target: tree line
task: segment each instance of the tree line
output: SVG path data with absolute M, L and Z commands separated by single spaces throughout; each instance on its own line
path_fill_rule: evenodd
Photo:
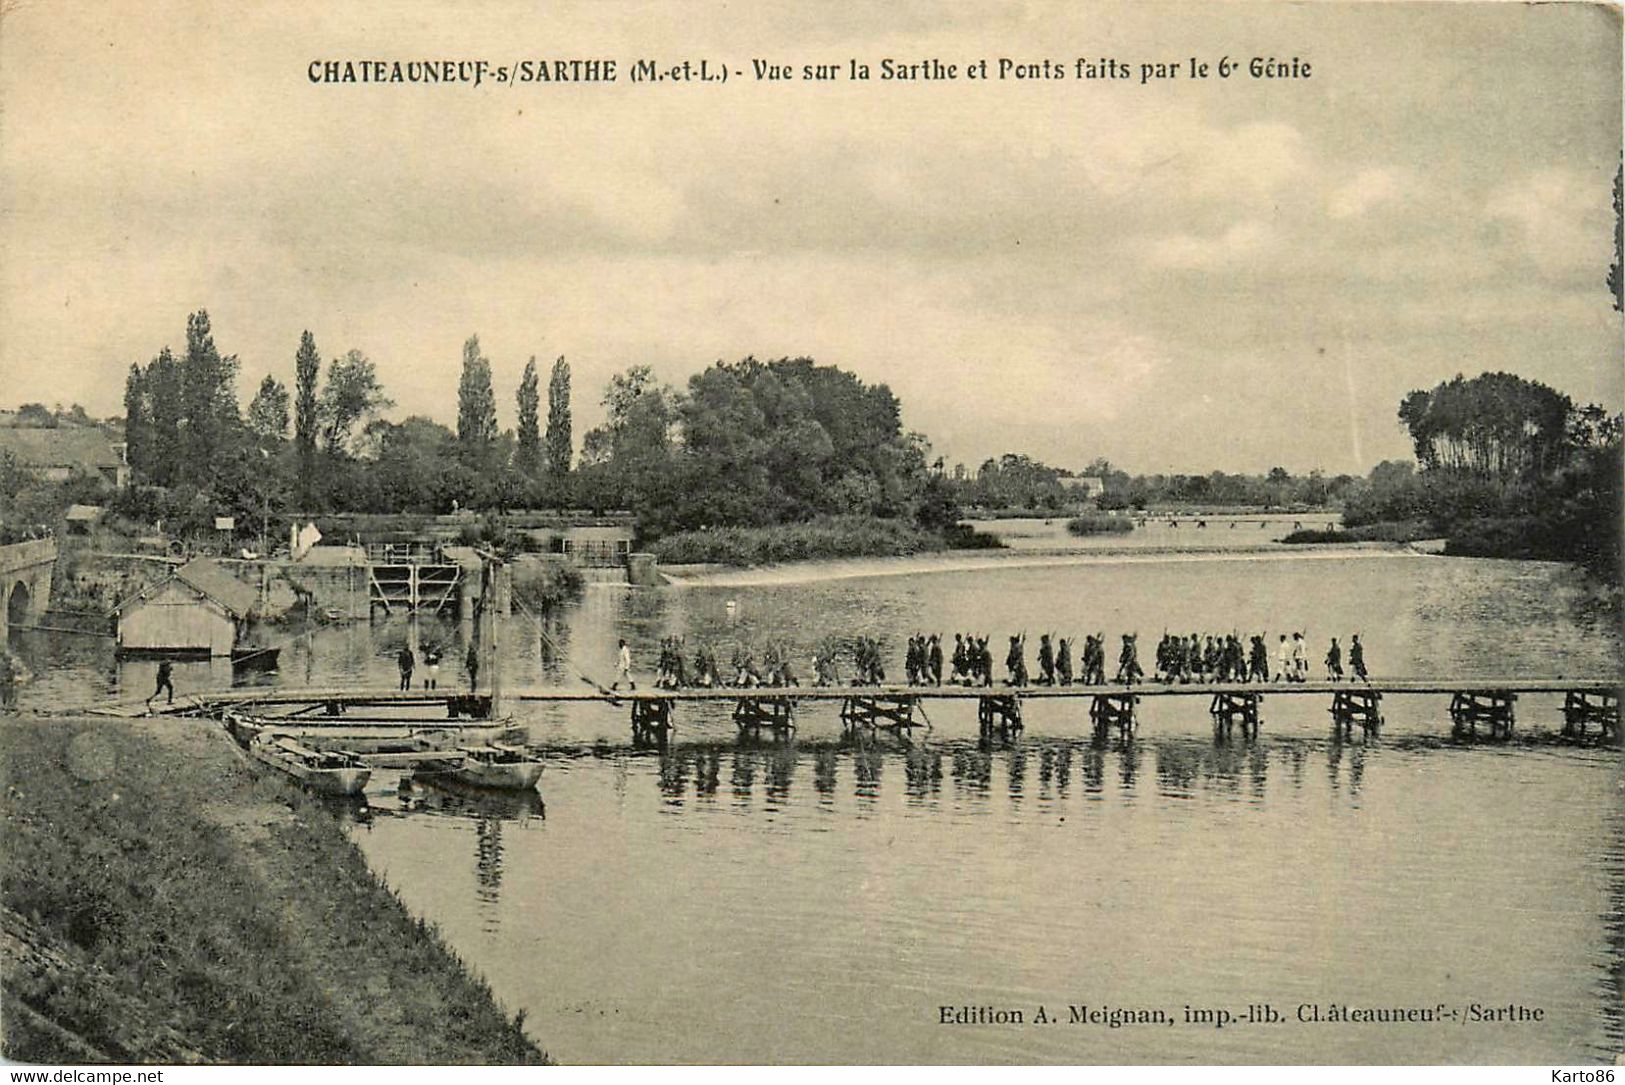
M 354 348 L 323 362 L 311 332 L 303 332 L 292 357 L 291 386 L 267 374 L 243 412 L 237 405 L 238 358 L 217 348 L 207 311 L 188 315 L 182 353 L 164 347 L 146 365 L 131 365 L 126 378 L 124 431 L 135 484 L 110 500 L 130 518 L 182 533 L 211 531 L 215 516 L 232 515 L 245 538 L 282 514 L 336 511 L 413 513 L 571 507 L 632 510 L 645 540 L 722 527 L 762 530 L 817 521 L 849 534 L 863 521 L 886 521 L 953 540 L 963 507 L 1060 512 L 1086 500 L 1074 474 L 1015 452 L 948 472 L 923 435 L 906 430 L 892 390 L 807 357 L 718 361 L 675 388 L 642 364 L 613 375 L 601 395 L 606 421 L 585 433 L 574 457 L 570 366 L 562 355 L 550 367 L 544 421 L 540 368 L 532 355 L 513 394 L 515 428 L 500 428 L 491 364 L 474 335 L 462 345 L 455 430 L 427 417 L 385 418 L 392 405 L 377 364 Z M 1488 373 L 1410 392 L 1398 405 L 1397 420 L 1411 439 L 1416 461 L 1383 461 L 1363 477 L 1274 469 L 1264 474 L 1130 474 L 1099 458 L 1078 473 L 1103 479 L 1099 505 L 1107 510 L 1190 504 L 1341 507 L 1350 528 L 1389 523 L 1448 537 L 1455 553 L 1572 559 L 1610 576 L 1621 558 L 1622 418 L 1511 373 Z M 11 520 L 41 520 L 50 501 L 107 501 L 100 480 L 86 475 L 50 492 L 0 456 L 0 514 Z M 16 421 L 30 425 L 85 424 L 90 419 L 26 404 Z
M 1429 533 L 1447 537 L 1447 553 L 1576 561 L 1607 578 L 1617 578 L 1621 564 L 1622 488 L 1625 484 L 1625 419 L 1595 404 L 1577 406 L 1571 398 L 1543 384 L 1495 371 L 1469 379 L 1460 375 L 1429 390 L 1414 390 L 1402 399 L 1397 416 L 1412 440 L 1417 463 L 1380 463 L 1366 484 L 1346 495 L 1343 520 L 1350 527 L 1409 521 L 1425 525 Z
M 760 527 L 826 517 L 857 516 L 905 519 L 937 527 L 957 522 L 958 512 L 926 467 L 927 441 L 902 427 L 900 405 L 890 389 L 804 357 L 715 363 L 678 390 L 639 364 L 613 376 L 603 394 L 606 421 L 583 435 L 580 463 L 574 463 L 570 364 L 560 355 L 550 368 L 544 423 L 538 362 L 532 356 L 514 393 L 515 429 L 500 428 L 491 364 L 475 335 L 463 343 L 455 431 L 427 417 L 385 418 L 392 403 L 375 362 L 357 349 L 323 362 L 311 332 L 303 333 L 292 360 L 292 389 L 274 374 L 265 376 L 242 415 L 237 406 L 238 359 L 217 349 L 206 311 L 188 316 L 185 354 L 163 348 L 148 364 L 129 367 L 125 392 L 126 441 L 137 485 L 122 501 L 132 512 L 144 508 L 176 525 L 207 523 L 227 513 L 254 530 L 280 513 L 337 511 L 431 513 L 556 507 L 633 510 L 646 537 L 717 526 Z
M 1210 505 L 1279 508 L 1336 505 L 1360 480 L 1348 474 L 1329 476 L 1317 469 L 1300 476 L 1276 466 L 1265 475 L 1216 472 L 1205 474 L 1131 474 L 1098 457 L 1077 474 L 1014 452 L 984 461 L 973 475 L 960 467 L 946 480 L 956 501 L 967 508 L 1053 513 L 1092 503 L 1076 480 L 1090 477 L 1101 480 L 1102 492 L 1091 501 L 1101 509 L 1110 511 L 1168 506 Z

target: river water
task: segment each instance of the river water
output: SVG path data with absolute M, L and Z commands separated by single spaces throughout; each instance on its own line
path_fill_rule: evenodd
M 723 707 L 683 704 L 668 751 L 633 751 L 624 710 L 596 704 L 513 706 L 549 759 L 540 802 L 482 798 L 378 773 L 352 831 L 371 864 L 491 985 L 545 1047 L 564 1062 L 1608 1062 L 1625 1047 L 1625 809 L 1619 749 L 1562 739 L 1557 700 L 1529 695 L 1518 703 L 1518 737 L 1509 743 L 1453 740 L 1443 697 L 1388 697 L 1381 738 L 1336 740 L 1318 697 L 1266 698 L 1261 737 L 1216 742 L 1201 698 L 1146 699 L 1137 740 L 1090 740 L 1086 701 L 1029 701 L 1023 739 L 981 748 L 972 701 L 928 704 L 932 728 L 919 742 L 843 743 L 834 704 L 804 703 L 793 745 L 741 745 Z M 1186 556 L 1059 565 L 878 565 L 830 580 L 771 573 L 649 591 L 602 584 L 539 624 L 518 614 L 501 629 L 509 685 L 559 685 L 612 676 L 616 638 L 626 636 L 647 679 L 662 634 L 718 647 L 781 641 L 804 661 L 825 634 L 881 636 L 896 656 L 914 630 L 1077 634 L 1137 630 L 1147 651 L 1163 631 L 1306 631 L 1316 662 L 1329 637 L 1361 633 L 1374 675 L 1619 674 L 1621 636 L 1578 574 L 1561 566 L 1386 554 L 1249 559 Z M 450 680 L 464 629 L 431 623 L 323 628 L 288 645 L 278 681 L 392 685 L 399 644 L 445 643 Z M 43 703 L 92 692 L 146 693 L 151 668 L 114 669 L 92 644 L 24 638 L 25 655 L 42 674 L 25 696 Z M 1327 1020 L 1342 1006 L 1458 1012 L 1437 1022 L 1350 1023 Z M 1020 1011 L 1022 1024 L 941 1024 L 944 1007 Z M 1187 1022 L 1187 1009 L 1244 1016 L 1250 1003 L 1281 1022 Z M 1528 1021 L 1471 1021 L 1472 1004 L 1523 1007 Z M 1111 1027 L 1112 1009 L 1171 1020 Z M 220 677 L 179 669 L 181 689 Z

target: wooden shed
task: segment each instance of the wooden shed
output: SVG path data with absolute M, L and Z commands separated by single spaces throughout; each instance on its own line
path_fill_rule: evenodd
M 118 654 L 125 655 L 145 653 L 202 656 L 229 656 L 256 601 L 255 591 L 212 562 L 201 558 L 176 569 L 170 576 L 116 606 Z

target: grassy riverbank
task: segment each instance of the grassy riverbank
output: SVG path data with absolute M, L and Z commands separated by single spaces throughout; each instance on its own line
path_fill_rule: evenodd
M 750 566 L 799 561 L 871 557 L 895 557 L 952 549 L 997 549 L 998 540 L 956 525 L 946 535 L 929 531 L 908 521 L 867 517 L 830 517 L 807 522 L 749 528 L 720 528 L 682 532 L 662 537 L 651 548 L 662 565 L 709 565 Z
M 290 786 L 255 774 L 216 725 L 191 720 L 11 720 L 0 723 L 0 774 L 4 775 L 3 934 L 3 1053 L 7 1059 L 36 1062 L 72 1061 L 363 1064 L 544 1062 L 547 1057 L 495 1003 L 490 991 L 369 871 L 330 810 Z
M 1284 544 L 1301 545 L 1342 544 L 1368 542 L 1408 543 L 1438 537 L 1438 533 L 1425 521 L 1419 519 L 1407 521 L 1386 521 L 1361 525 L 1355 527 L 1324 530 L 1314 529 L 1302 529 L 1289 533 L 1280 540 Z

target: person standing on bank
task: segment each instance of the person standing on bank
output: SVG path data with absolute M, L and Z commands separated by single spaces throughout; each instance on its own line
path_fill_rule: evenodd
M 437 689 L 441 654 L 437 646 L 432 645 L 425 650 L 424 661 L 426 668 L 426 676 L 424 680 L 424 690 L 430 690 Z
M 0 714 L 9 714 L 15 709 L 17 702 L 17 689 L 19 678 L 8 649 L 0 646 Z
M 623 637 L 619 642 L 617 668 L 617 677 L 611 689 L 619 689 L 621 681 L 625 681 L 629 690 L 635 690 L 636 686 L 631 673 L 631 653 L 626 641 Z
M 471 692 L 477 691 L 477 682 L 480 665 L 480 661 L 478 644 L 471 641 L 465 661 L 465 665 L 469 678 Z
M 174 695 L 172 662 L 166 659 L 159 662 L 156 674 L 155 689 L 146 702 L 148 709 L 160 692 L 167 692 L 166 704 L 172 704 Z
M 416 661 L 415 656 L 409 646 L 403 646 L 397 657 L 397 661 L 400 679 L 399 684 L 399 691 L 411 691 Z

